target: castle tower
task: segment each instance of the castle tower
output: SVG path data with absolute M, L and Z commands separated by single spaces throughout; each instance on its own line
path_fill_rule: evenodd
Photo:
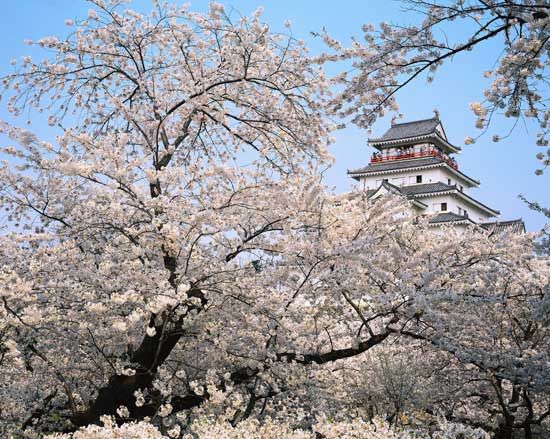
M 460 152 L 461 148 L 449 142 L 437 112 L 433 118 L 403 123 L 392 123 L 391 127 L 381 137 L 369 139 L 369 145 L 377 150 L 372 156 L 368 165 L 359 169 L 348 171 L 348 175 L 359 182 L 370 198 L 375 198 L 389 192 L 397 192 L 407 197 L 416 213 L 430 216 L 430 224 L 437 225 L 451 223 L 457 225 L 477 224 L 488 229 L 495 230 L 512 229 L 516 231 L 524 230 L 523 220 L 517 220 L 502 222 L 491 220 L 499 215 L 499 211 L 486 205 L 468 194 L 469 189 L 479 186 L 480 182 L 460 171 L 457 163 L 452 155 Z

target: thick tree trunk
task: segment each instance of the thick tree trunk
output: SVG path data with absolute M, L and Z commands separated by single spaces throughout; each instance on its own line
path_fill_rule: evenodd
M 135 375 L 130 376 L 122 375 L 113 375 L 109 380 L 106 386 L 100 389 L 97 396 L 87 411 L 76 415 L 70 420 L 77 426 L 99 423 L 100 415 L 114 415 L 117 409 L 122 405 L 126 406 L 129 410 L 132 418 L 140 418 L 154 414 L 156 407 L 150 406 L 136 407 L 134 392 L 140 389 L 147 389 L 151 387 L 157 369 L 166 359 L 181 337 L 181 331 L 163 336 L 159 327 L 157 334 L 153 337 L 146 336 L 137 350 L 131 358 L 131 362 L 141 365 L 136 369 Z
M 123 405 L 128 408 L 131 418 L 140 419 L 146 416 L 152 416 L 156 412 L 159 402 L 139 407 L 135 406 L 134 392 L 139 389 L 147 389 L 151 387 L 157 368 L 165 361 L 182 335 L 180 330 L 162 335 L 162 331 L 157 328 L 157 334 L 153 337 L 145 337 L 140 346 L 133 356 L 131 362 L 141 364 L 135 375 L 129 376 L 114 375 L 109 381 L 99 392 L 96 398 L 87 411 L 76 415 L 71 420 L 75 426 L 82 426 L 99 423 L 101 415 L 115 415 L 117 408 Z M 389 330 L 375 335 L 353 348 L 348 348 L 321 353 L 300 355 L 292 352 L 279 353 L 276 357 L 278 361 L 289 362 L 295 361 L 304 365 L 309 365 L 313 363 L 322 364 L 358 355 L 383 342 L 393 332 Z M 190 409 L 199 405 L 210 396 L 206 393 L 200 396 L 192 393 L 182 396 L 176 396 L 171 400 L 175 412 Z M 261 370 L 246 368 L 239 368 L 231 374 L 230 381 L 234 384 L 241 384 L 247 382 Z M 189 292 L 197 297 L 202 292 Z M 206 301 L 202 295 L 201 299 L 203 307 Z
M 493 439 L 513 439 L 513 430 L 512 426 L 506 423 L 504 423 L 500 425 L 499 426 L 495 433 L 493 437 Z
M 156 333 L 153 337 L 145 336 L 140 345 L 131 358 L 130 362 L 138 365 L 134 375 L 129 376 L 123 375 L 113 375 L 105 386 L 100 389 L 96 398 L 85 412 L 78 413 L 70 419 L 75 426 L 82 426 L 99 423 L 101 415 L 115 415 L 118 408 L 123 405 L 128 408 L 131 418 L 140 419 L 144 417 L 153 415 L 156 411 L 158 404 L 151 404 L 136 408 L 134 392 L 140 389 L 150 389 L 158 367 L 163 364 L 183 335 L 177 321 L 173 330 L 165 331 L 162 324 L 156 326 Z M 192 289 L 186 294 L 190 297 L 198 297 L 201 301 L 201 307 L 194 308 L 200 310 L 206 303 L 206 299 L 201 291 L 197 289 Z M 204 399 L 190 395 L 185 400 L 187 404 L 192 403 L 198 405 Z M 154 325 L 155 315 L 150 318 L 150 326 Z M 169 315 L 163 318 L 168 319 Z

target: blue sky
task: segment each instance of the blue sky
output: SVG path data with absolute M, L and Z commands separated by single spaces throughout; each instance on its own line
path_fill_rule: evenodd
M 507 132 L 510 123 L 501 119 L 476 144 L 463 147 L 463 152 L 457 156 L 461 171 L 481 181 L 481 187 L 472 192 L 473 196 L 501 211 L 501 220 L 523 217 L 529 230 L 534 231 L 542 227 L 545 221 L 542 216 L 529 210 L 518 198 L 519 193 L 550 207 L 550 170 L 542 176 L 533 175 L 538 163 L 534 156 L 539 150 L 534 144 L 536 127 L 519 124 L 509 138 L 498 143 L 491 142 L 492 134 Z M 432 84 L 428 84 L 422 79 L 412 84 L 398 95 L 403 121 L 432 117 L 434 108 L 438 109 L 450 141 L 460 146 L 466 136 L 475 136 L 479 133 L 474 127 L 475 119 L 469 109 L 470 101 L 482 101 L 482 91 L 487 82 L 482 76 L 482 72 L 493 67 L 492 63 L 501 49 L 497 41 L 487 43 L 474 51 L 458 57 L 440 70 Z M 263 0 L 218 0 L 228 7 L 232 7 L 246 15 L 260 6 L 264 6 L 264 19 L 276 30 L 283 29 L 283 21 L 290 18 L 295 36 L 306 41 L 314 52 L 322 49 L 321 44 L 309 33 L 324 28 L 334 37 L 346 42 L 353 36 L 361 38 L 361 24 L 387 21 L 402 24 L 418 22 L 417 17 L 401 10 L 399 1 L 379 0 Z M 69 30 L 64 24 L 64 19 L 84 17 L 90 5 L 83 0 L 2 0 L 3 13 L 0 17 L 0 76 L 10 72 L 9 60 L 26 55 L 36 55 L 35 50 L 23 44 L 23 39 L 35 39 L 48 35 L 64 36 Z M 339 192 L 349 190 L 353 182 L 346 176 L 346 170 L 366 165 L 372 152 L 367 146 L 367 137 L 381 135 L 390 125 L 389 117 L 377 122 L 370 133 L 350 126 L 336 134 L 336 143 L 331 150 L 336 159 L 335 164 L 326 174 L 326 183 Z M 151 3 L 147 0 L 135 0 L 132 7 L 145 12 Z M 39 122 L 32 125 L 39 135 L 49 136 L 47 125 Z M 204 0 L 191 1 L 192 9 L 201 10 L 206 8 L 208 2 Z M 0 104 L 0 119 L 9 119 L 4 106 Z M 451 29 L 451 35 L 460 35 L 461 30 Z

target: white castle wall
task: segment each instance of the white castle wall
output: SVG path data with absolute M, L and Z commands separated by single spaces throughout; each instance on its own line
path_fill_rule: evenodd
M 426 169 L 413 171 L 395 172 L 394 173 L 360 177 L 360 184 L 365 190 L 378 188 L 384 179 L 387 179 L 389 183 L 399 186 L 407 186 L 416 184 L 416 176 L 422 175 L 422 184 L 441 182 L 449 185 L 449 179 L 451 185 L 462 185 L 464 193 L 468 189 L 466 183 L 455 176 L 446 168 L 441 167 L 439 168 Z
M 449 184 L 449 179 L 451 185 L 457 184 L 462 186 L 464 194 L 468 190 L 463 181 L 459 180 L 447 168 L 434 168 L 421 170 L 371 176 L 363 176 L 360 180 L 360 184 L 365 190 L 369 190 L 377 189 L 385 178 L 390 183 L 396 186 L 405 186 L 416 185 L 416 175 L 422 175 L 422 184 L 439 182 Z M 416 198 L 428 206 L 424 213 L 434 214 L 444 212 L 452 212 L 461 215 L 467 213 L 469 218 L 476 222 L 484 222 L 490 220 L 491 216 L 474 205 L 465 200 L 461 199 L 455 195 L 448 194 L 423 197 Z M 447 203 L 447 210 L 442 212 L 441 208 L 441 203 Z
M 466 211 L 469 218 L 476 222 L 483 222 L 488 221 L 491 217 L 482 210 L 471 204 L 460 199 L 456 196 L 450 195 L 440 195 L 438 196 L 422 197 L 416 198 L 420 201 L 429 206 L 428 207 L 425 212 L 430 214 L 443 212 L 441 209 L 441 203 L 447 203 L 447 208 L 446 212 L 452 212 L 457 214 L 464 215 L 464 211 Z

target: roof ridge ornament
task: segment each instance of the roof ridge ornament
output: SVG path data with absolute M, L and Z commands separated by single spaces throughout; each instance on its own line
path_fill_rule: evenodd
M 438 120 L 440 120 L 440 111 L 439 113 L 438 109 L 434 108 L 433 112 L 434 114 L 434 118 Z

